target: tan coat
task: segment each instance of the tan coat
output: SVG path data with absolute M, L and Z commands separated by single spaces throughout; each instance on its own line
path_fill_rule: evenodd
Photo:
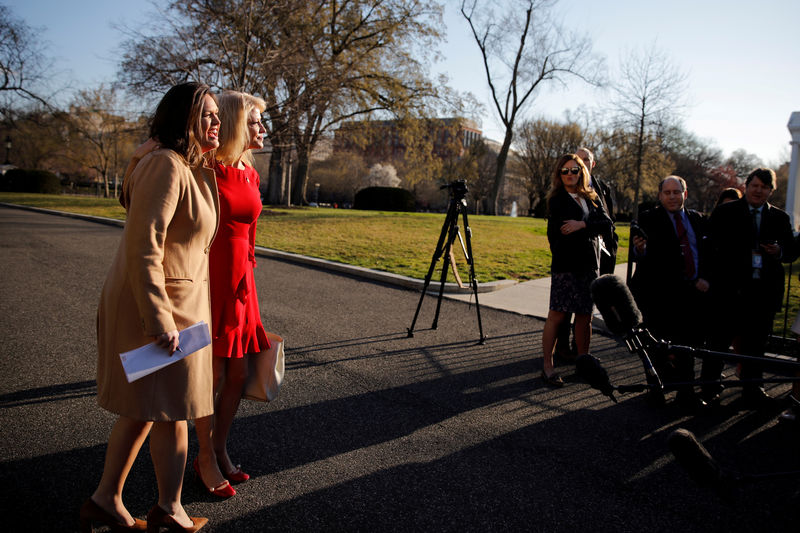
M 138 163 L 132 162 L 123 182 L 123 203 L 127 210 L 127 220 L 119 248 L 103 288 L 98 313 L 98 404 L 111 412 L 138 420 L 166 421 L 192 419 L 213 414 L 211 346 L 207 347 L 174 364 L 129 384 L 126 379 L 118 354 L 154 341 L 153 336 L 175 329 L 181 330 L 199 321 L 211 322 L 208 276 L 208 253 L 218 225 L 218 199 L 214 170 L 207 168 L 191 170 L 182 157 L 170 150 L 160 149 L 143 156 Z

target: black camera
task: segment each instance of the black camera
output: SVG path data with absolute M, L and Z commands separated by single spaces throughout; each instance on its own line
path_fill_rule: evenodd
M 440 190 L 449 189 L 456 200 L 459 200 L 465 197 L 468 191 L 466 182 L 463 178 L 459 180 L 456 180 L 449 183 L 440 187 Z

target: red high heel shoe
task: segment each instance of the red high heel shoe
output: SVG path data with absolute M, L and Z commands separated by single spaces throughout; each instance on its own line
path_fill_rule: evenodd
M 116 518 L 96 504 L 90 497 L 83 504 L 80 509 L 80 531 L 83 532 L 93 533 L 93 526 L 95 523 L 101 525 L 106 526 L 113 532 L 122 532 L 145 531 L 147 528 L 146 522 L 140 519 L 134 518 L 134 524 L 130 526 L 122 523 L 118 522 Z
M 162 528 L 167 528 L 167 532 L 175 532 L 192 533 L 198 531 L 208 523 L 208 519 L 204 517 L 189 517 L 193 524 L 191 527 L 184 527 L 177 523 L 173 517 L 157 504 L 149 511 L 147 518 L 147 533 L 159 533 Z
M 223 472 L 224 476 L 231 482 L 236 483 L 241 483 L 246 481 L 250 479 L 249 475 L 241 470 L 241 465 L 236 465 L 234 471 L 230 472 Z M 220 469 L 222 472 L 222 468 L 220 465 Z
M 213 495 L 223 499 L 230 498 L 236 494 L 236 490 L 232 487 L 227 479 L 215 488 L 208 488 L 203 481 L 200 471 L 198 458 L 195 458 L 193 462 L 193 467 L 196 474 L 196 479 Z

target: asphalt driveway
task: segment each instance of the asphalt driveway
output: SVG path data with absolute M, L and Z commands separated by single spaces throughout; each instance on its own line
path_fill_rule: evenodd
M 264 327 L 285 337 L 287 346 L 286 382 L 278 400 L 269 404 L 244 402 L 232 430 L 230 453 L 253 477 L 228 501 L 213 501 L 187 470 L 183 501 L 191 514 L 210 517 L 210 532 L 280 531 L 606 531 L 610 532 L 799 531 L 800 477 L 740 485 L 730 503 L 691 482 L 666 449 L 666 438 L 677 426 L 692 429 L 721 463 L 735 470 L 759 473 L 800 468 L 800 429 L 775 422 L 776 411 L 739 411 L 730 392 L 722 409 L 706 416 L 684 417 L 673 407 L 653 408 L 636 394 L 622 396 L 616 405 L 580 381 L 565 364 L 566 386 L 558 391 L 544 387 L 539 377 L 542 321 L 511 312 L 482 308 L 483 327 L 490 340 L 479 346 L 475 309 L 462 301 L 444 300 L 438 330 L 429 330 L 436 298 L 426 298 L 414 338 L 406 338 L 419 293 L 345 275 L 261 258 L 256 274 Z M 101 287 L 121 235 L 120 228 L 0 206 L 0 331 L 3 337 L 0 370 L 0 497 L 5 531 L 76 531 L 78 506 L 97 486 L 112 416 L 95 405 L 95 311 Z M 643 382 L 642 366 L 615 340 L 596 334 L 591 346 L 617 384 Z M 143 517 L 156 500 L 154 474 L 145 446 L 129 478 L 124 498 L 133 515 Z M 788 385 L 772 386 L 773 396 L 787 393 Z M 190 459 L 197 449 L 191 433 Z

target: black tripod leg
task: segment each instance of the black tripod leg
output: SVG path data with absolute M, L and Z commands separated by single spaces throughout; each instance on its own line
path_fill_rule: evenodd
M 455 218 L 457 215 L 452 205 L 447 214 L 437 244 L 436 248 L 433 254 L 430 266 L 425 278 L 422 290 L 410 328 L 408 328 L 408 337 L 413 337 L 414 328 L 421 308 L 422 303 L 429 285 L 437 262 L 441 256 L 444 250 L 444 242 L 449 233 L 449 228 L 451 224 L 451 220 Z
M 442 270 L 440 280 L 440 285 L 434 319 L 431 327 L 435 330 L 438 328 L 438 320 L 448 271 L 450 264 L 452 245 L 458 233 L 457 218 L 457 211 L 451 221 L 447 240 L 444 251 L 444 256 Z
M 463 224 L 465 229 L 465 233 L 467 254 L 467 261 L 469 265 L 469 273 L 470 281 L 475 299 L 476 308 L 480 335 L 479 344 L 485 344 L 486 337 L 483 332 L 479 301 L 478 296 L 478 284 L 475 276 L 474 257 L 471 242 L 471 229 L 468 222 L 468 217 L 465 207 L 462 212 Z

